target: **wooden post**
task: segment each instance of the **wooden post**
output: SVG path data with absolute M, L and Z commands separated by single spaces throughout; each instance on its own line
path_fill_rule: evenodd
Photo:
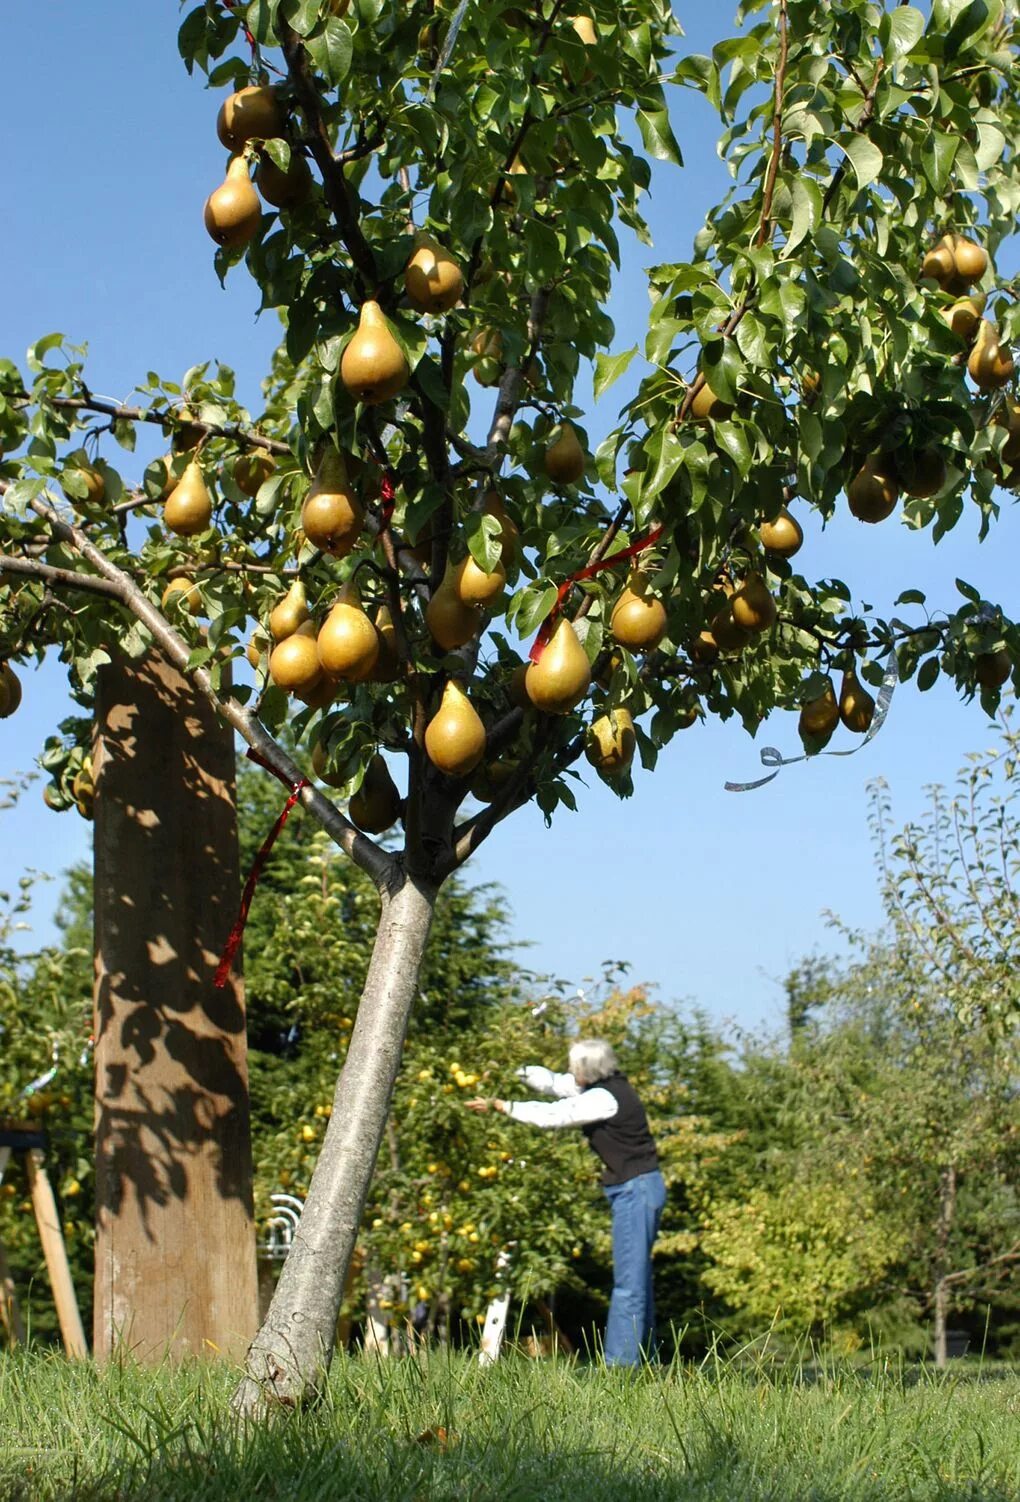
M 34 1211 L 52 1290 L 65 1351 L 70 1358 L 87 1358 L 88 1349 L 70 1271 L 64 1240 L 51 1185 L 45 1167 L 44 1155 L 39 1148 L 30 1148 L 26 1154 L 26 1170 Z
M 4 1245 L 0 1241 L 0 1328 L 9 1347 L 25 1342 L 25 1333 L 16 1296 L 13 1279 L 11 1275 Z M 2 1183 L 10 1158 L 11 1150 L 8 1146 L 0 1146 L 0 1183 Z
M 238 910 L 239 892 L 233 739 L 204 699 L 164 660 L 154 655 L 140 663 L 116 662 L 99 671 L 94 747 L 95 807 L 96 1262 L 95 1353 L 101 1361 L 122 1347 L 144 1362 L 186 1355 L 241 1357 L 257 1326 L 257 1288 L 243 986 L 236 971 L 221 991 L 212 986 L 217 961 Z

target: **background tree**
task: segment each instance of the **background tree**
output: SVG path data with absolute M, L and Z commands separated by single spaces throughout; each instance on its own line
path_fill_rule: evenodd
M 0 419 L 6 498 L 0 632 L 10 659 L 59 643 L 84 698 L 105 654 L 159 646 L 288 784 L 301 770 L 273 738 L 286 719 L 353 803 L 347 814 L 311 787 L 301 800 L 376 885 L 382 901 L 377 939 L 296 1250 L 289 1259 L 238 1402 L 296 1398 L 319 1380 L 384 1125 L 438 888 L 507 814 L 534 797 L 547 813 L 574 800 L 569 769 L 586 748 L 601 775 L 625 794 L 635 745 L 650 768 L 660 747 L 699 713 L 737 714 L 753 730 L 774 706 L 797 706 L 809 752 L 837 729 L 866 730 L 874 705 L 862 683 L 917 673 L 922 688 L 943 671 L 991 707 L 1017 659 L 1015 626 L 969 583 L 956 613 L 935 617 L 908 588 L 914 623 L 852 612 L 840 580 L 806 581 L 790 564 L 799 529 L 785 508 L 795 498 L 830 516 L 844 487 L 854 516 L 877 523 L 903 498 L 907 521 L 942 537 L 970 497 L 987 525 L 1016 462 L 1009 345 L 1019 314 L 987 255 L 1013 227 L 1017 199 L 1015 17 L 1004 3 L 814 7 L 801 0 L 742 6 L 748 30 L 707 57 L 671 57 L 677 25 L 657 0 L 567 17 L 556 0 L 532 18 L 498 0 L 463 13 L 458 35 L 442 16 L 360 0 L 342 16 L 325 0 L 196 7 L 181 26 L 181 54 L 219 86 L 252 85 L 224 102 L 219 133 L 235 160 L 205 209 L 221 275 L 243 254 L 266 308 L 283 309 L 286 327 L 256 423 L 235 404 L 230 370 L 195 368 L 180 388 L 151 376 L 128 407 L 90 392 L 79 353 L 49 335 L 30 351 L 28 376 L 5 364 Z M 613 338 L 605 308 L 620 226 L 639 235 L 648 164 L 629 142 L 632 119 L 650 155 L 678 161 L 662 90 L 667 82 L 701 89 L 721 113 L 723 150 L 746 184 L 710 213 L 690 260 L 654 268 L 648 376 L 593 459 L 572 393 L 577 371 Z M 175 451 L 133 487 L 93 452 L 96 422 L 129 449 L 137 421 L 161 423 Z M 258 700 L 223 677 L 251 615 L 277 639 Z M 471 420 L 469 370 L 497 392 L 485 430 Z M 370 839 L 401 814 L 406 838 L 398 851 Z M 516 645 L 543 627 L 523 686 Z M 378 752 L 407 758 L 401 798 Z M 629 360 L 596 360 L 597 395 Z M 262 213 L 242 162 L 248 160 L 277 216 Z M 76 791 L 54 752 L 55 801 Z M 507 567 L 519 586 L 507 601 L 493 594 Z M 175 602 L 163 590 L 170 576 L 195 581 Z M 299 583 L 288 609 L 270 626 L 284 586 Z M 196 603 L 210 614 L 207 635 L 188 612 Z M 313 700 L 295 713 L 287 688 Z M 5 710 L 19 690 L 7 671 Z

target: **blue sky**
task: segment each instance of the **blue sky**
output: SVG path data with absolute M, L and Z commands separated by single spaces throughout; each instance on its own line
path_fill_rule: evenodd
M 594 778 L 580 793 L 580 813 L 560 815 L 550 831 L 530 808 L 504 823 L 475 860 L 473 874 L 506 888 L 531 965 L 573 982 L 598 972 L 603 959 L 626 960 L 632 977 L 744 1027 L 777 1026 L 782 1018 L 781 977 L 804 953 L 838 947 L 823 915 L 830 908 L 852 927 L 871 928 L 881 918 L 866 819 L 868 781 L 888 780 L 898 821 L 920 813 L 928 783 L 951 781 L 964 756 L 994 738 L 979 705 L 963 706 L 941 681 L 926 695 L 902 686 L 882 733 L 861 754 L 790 767 L 767 788 L 740 796 L 723 791 L 724 781 L 754 778 L 762 743 L 798 753 L 794 715 L 776 715 L 753 743 L 735 723 L 701 725 L 675 738 L 654 775 L 637 773 L 635 797 L 622 804 Z M 256 288 L 242 269 L 220 290 L 202 220 L 203 199 L 222 177 L 224 157 L 213 128 L 219 99 L 187 74 L 176 53 L 177 6 L 169 0 L 101 0 L 95 4 L 12 8 L 3 21 L 9 64 L 5 79 L 4 277 L 0 281 L 0 354 L 22 361 L 26 345 L 51 329 L 90 343 L 88 375 L 94 391 L 125 397 L 150 368 L 176 380 L 197 361 L 219 357 L 238 370 L 240 399 L 258 407 L 258 382 L 277 337 L 276 317 L 255 320 Z M 880 610 L 908 585 L 925 589 L 933 606 L 955 604 L 957 575 L 1014 610 L 1020 537 L 1016 511 L 1009 498 L 991 544 L 979 547 L 975 516 L 938 547 L 900 526 L 862 527 L 844 514 L 823 532 L 808 523 L 804 573 L 837 574 Z M 686 168 L 655 167 L 649 211 L 656 248 L 629 254 L 612 307 L 621 350 L 633 344 L 647 312 L 643 266 L 686 257 L 706 209 L 726 188 L 711 109 L 690 92 L 671 101 Z M 88 829 L 73 813 L 57 816 L 44 809 L 36 786 L 13 814 L 2 815 L 5 885 L 28 865 L 54 874 L 88 854 Z M 69 710 L 59 663 L 25 674 L 24 708 L 0 727 L 0 778 L 30 767 L 47 734 Z M 679 2 L 690 51 L 704 51 L 731 30 L 730 7 Z M 621 382 L 589 417 L 594 439 L 610 427 L 627 388 Z M 130 478 L 158 451 L 150 438 L 133 459 L 109 452 Z M 35 934 L 47 937 L 56 885 L 41 892 Z M 1016 252 L 1000 259 L 1000 270 L 1016 271 Z

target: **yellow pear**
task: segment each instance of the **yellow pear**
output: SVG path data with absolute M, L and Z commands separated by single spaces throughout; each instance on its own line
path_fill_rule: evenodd
M 839 718 L 847 729 L 855 733 L 865 733 L 871 726 L 875 708 L 875 700 L 861 684 L 852 666 L 844 672 L 838 704 Z
M 362 607 L 356 586 L 349 582 L 341 591 L 318 635 L 318 649 L 321 668 L 332 677 L 360 682 L 371 673 L 379 653 L 379 641 L 375 628 Z
M 343 384 L 354 400 L 374 406 L 393 397 L 409 380 L 409 368 L 404 353 L 391 331 L 379 303 L 368 299 L 362 306 L 357 330 L 345 348 L 341 360 L 340 371 Z
M 340 690 L 340 684 L 338 680 L 323 673 L 318 681 L 309 688 L 296 690 L 297 697 L 301 699 L 304 704 L 313 709 L 322 710 L 328 708 L 335 700 Z
M 558 485 L 567 485 L 575 483 L 583 477 L 586 465 L 586 456 L 573 426 L 568 422 L 564 422 L 556 439 L 547 449 L 545 455 L 545 468 L 549 478 Z
M 597 45 L 598 38 L 592 18 L 587 15 L 578 15 L 570 18 L 570 23 L 579 40 L 586 46 Z
M 313 629 L 311 634 L 305 629 L 312 624 L 308 621 L 302 627 L 276 644 L 271 653 L 269 661 L 269 674 L 275 684 L 288 692 L 308 692 L 319 683 L 322 671 Z
M 982 279 L 988 267 L 989 259 L 986 249 L 963 236 L 956 235 L 950 237 L 951 241 L 956 281 L 965 287 Z
M 471 342 L 471 349 L 478 358 L 473 367 L 473 374 L 478 383 L 487 387 L 496 386 L 500 377 L 503 354 L 503 341 L 500 331 L 492 329 L 484 329 L 475 335 Z
M 283 118 L 274 89 L 270 86 L 256 85 L 244 88 L 232 94 L 222 103 L 217 120 L 217 132 L 220 140 L 227 149 L 237 153 L 249 139 L 267 139 L 279 136 L 283 133 Z
M 207 231 L 218 245 L 231 249 L 238 248 L 248 243 L 257 231 L 261 218 L 261 203 L 249 177 L 247 162 L 243 156 L 234 156 L 229 163 L 225 180 L 207 199 L 204 208 L 204 221 Z
M 369 762 L 359 789 L 351 797 L 348 808 L 348 813 L 351 820 L 362 832 L 371 835 L 382 833 L 395 823 L 400 814 L 402 800 L 383 757 L 376 752 Z
M 281 641 L 294 634 L 309 618 L 309 614 L 305 584 L 300 580 L 295 580 L 290 586 L 287 592 L 270 613 L 268 625 L 274 641 Z
M 286 169 L 282 169 L 267 155 L 263 155 L 256 170 L 255 182 L 259 192 L 264 200 L 275 208 L 288 210 L 299 206 L 310 197 L 313 186 L 313 179 L 306 160 L 300 153 L 292 152 L 290 163 Z
M 192 536 L 205 531 L 209 526 L 212 514 L 212 501 L 206 485 L 201 467 L 197 460 L 191 460 L 164 505 L 163 520 L 169 530 L 181 536 Z
M 329 766 L 329 755 L 327 749 L 321 741 L 316 741 L 312 754 L 311 761 L 314 776 L 327 785 L 336 788 L 342 788 L 350 779 L 350 775 L 347 769 L 342 767 L 336 771 Z
M 529 661 L 520 662 L 513 670 L 507 688 L 509 698 L 514 707 L 527 711 L 532 710 L 534 706 L 527 692 L 526 683 L 527 673 L 531 665 Z
M 245 495 L 254 498 L 261 487 L 275 472 L 276 462 L 271 454 L 261 449 L 256 449 L 239 456 L 234 462 L 233 477 L 236 485 Z
M 788 509 L 784 506 L 772 521 L 764 522 L 759 529 L 759 538 L 766 551 L 780 557 L 790 558 L 798 552 L 803 542 L 803 529 Z
M 587 695 L 591 680 L 590 665 L 572 624 L 561 616 L 538 661 L 528 665 L 525 678 L 525 688 L 531 703 L 542 712 L 550 714 L 566 714 Z
M 661 600 L 651 591 L 649 577 L 638 569 L 631 573 L 627 584 L 614 605 L 610 621 L 610 630 L 619 644 L 633 651 L 652 651 L 666 634 L 668 624 L 666 610 Z
M 68 467 L 69 471 L 84 481 L 87 491 L 85 498 L 74 496 L 62 485 L 65 496 L 75 508 L 80 508 L 87 505 L 100 505 L 105 500 L 106 492 L 105 476 L 101 470 L 87 463 L 83 463 L 76 465 L 72 462 Z M 84 449 L 78 452 L 84 457 Z
M 922 279 L 935 280 L 940 286 L 945 286 L 953 281 L 956 275 L 956 266 L 951 237 L 945 235 L 935 247 L 927 252 L 922 262 L 921 273 Z
M 485 572 L 469 553 L 453 570 L 452 588 L 462 604 L 470 606 L 489 606 L 502 592 L 506 584 L 506 572 L 500 560 L 491 572 Z
M 1003 686 L 1012 675 L 1012 659 L 1008 649 L 1002 648 L 980 654 L 974 658 L 974 675 L 980 687 L 991 692 Z
M 692 663 L 699 667 L 707 667 L 715 663 L 719 655 L 720 647 L 718 642 L 710 629 L 704 629 L 699 634 L 690 644 L 688 648 L 688 654 Z
M 827 681 L 826 688 L 820 696 L 803 705 L 799 718 L 799 732 L 801 736 L 827 740 L 832 734 L 839 722 L 840 712 L 831 681 Z
M 168 583 L 161 597 L 161 607 L 165 614 L 171 608 L 188 612 L 193 616 L 201 614 L 202 604 L 198 588 L 193 581 L 184 576 L 172 580 Z
M 448 562 L 442 582 L 429 601 L 425 614 L 426 625 L 434 641 L 444 651 L 452 651 L 472 640 L 481 629 L 483 622 L 481 613 L 476 607 L 464 604 L 457 593 L 455 586 L 455 568 Z
M 248 642 L 245 653 L 246 658 L 253 670 L 259 671 L 265 658 L 271 647 L 271 639 L 261 627 L 257 627 L 252 634 Z
M 459 301 L 463 292 L 464 282 L 460 266 L 444 247 L 430 235 L 422 233 L 416 237 L 415 248 L 405 270 L 404 279 L 407 296 L 413 307 L 422 313 L 437 314 L 448 311 Z
M 517 551 L 519 532 L 517 527 L 506 511 L 499 493 L 490 489 L 485 496 L 482 510 L 487 514 L 495 517 L 500 524 L 501 558 L 504 568 L 513 561 Z
M 464 777 L 478 765 L 484 753 L 486 738 L 484 725 L 459 683 L 451 678 L 445 686 L 439 710 L 430 722 L 425 733 L 425 749 L 432 763 L 441 771 L 452 777 Z
M 847 494 L 850 512 L 861 522 L 876 523 L 888 517 L 895 508 L 899 495 L 899 484 L 894 464 L 889 454 L 877 453 L 869 456 L 847 486 Z
M 949 308 L 941 310 L 943 319 L 955 334 L 963 340 L 970 340 L 974 335 L 979 325 L 987 299 L 984 294 L 978 293 L 969 295 L 955 302 Z
M 986 319 L 982 319 L 967 364 L 968 374 L 981 391 L 994 390 L 1006 385 L 1012 378 L 1014 371 L 1014 362 L 1009 350 L 1000 343 L 997 328 Z
M 778 615 L 776 602 L 760 574 L 751 573 L 741 583 L 732 596 L 730 606 L 733 618 L 737 626 L 752 633 L 762 633 L 772 628 Z
M 587 733 L 585 752 L 587 760 L 602 773 L 611 777 L 619 775 L 627 771 L 632 761 L 636 745 L 636 739 L 632 715 L 626 708 L 617 708 L 595 720 Z
M 480 764 L 471 780 L 469 787 L 472 796 L 480 802 L 490 803 L 500 796 L 519 769 L 519 763 L 511 758 Z
M 331 556 L 342 558 L 352 551 L 364 526 L 364 509 L 350 484 L 344 458 L 332 444 L 325 451 L 318 465 L 315 477 L 303 504 L 301 515 L 301 525 L 309 542 Z
M 733 411 L 733 406 L 718 397 L 706 379 L 694 396 L 690 409 L 690 414 L 696 421 L 721 420 L 729 417 Z
M 731 602 L 727 601 L 713 616 L 710 623 L 709 635 L 719 651 L 728 652 L 740 652 L 750 643 L 751 634 L 735 621 Z
M 0 719 L 6 718 L 14 714 L 22 702 L 22 689 L 20 680 L 8 663 L 4 663 L 0 671 Z

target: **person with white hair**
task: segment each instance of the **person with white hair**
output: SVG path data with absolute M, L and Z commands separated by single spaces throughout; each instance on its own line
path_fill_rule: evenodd
M 530 1089 L 556 1098 L 551 1101 L 478 1098 L 466 1103 L 474 1111 L 496 1110 L 517 1121 L 544 1129 L 580 1127 L 603 1164 L 602 1185 L 611 1208 L 614 1281 L 604 1342 L 604 1355 L 607 1366 L 635 1366 L 654 1353 L 655 1321 L 651 1254 L 666 1196 L 657 1152 L 644 1109 L 633 1087 L 621 1072 L 613 1048 L 604 1040 L 590 1039 L 576 1041 L 569 1049 L 567 1073 L 557 1073 L 542 1066 L 526 1066 L 517 1073 Z

